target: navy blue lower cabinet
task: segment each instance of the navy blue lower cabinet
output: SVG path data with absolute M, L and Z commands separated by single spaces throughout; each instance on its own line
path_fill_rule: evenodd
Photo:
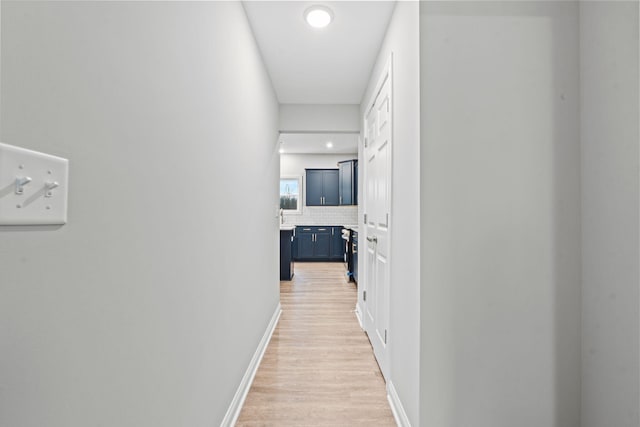
M 317 258 L 326 259 L 330 258 L 331 254 L 331 233 L 330 228 L 324 227 L 319 227 L 315 234 L 314 256 Z
M 344 256 L 345 252 L 346 242 L 342 237 L 342 227 L 334 226 L 332 229 L 331 257 L 331 258 L 344 261 Z
M 294 259 L 304 261 L 344 261 L 344 254 L 345 244 L 341 237 L 341 226 L 297 226 L 295 234 L 295 244 Z
M 352 277 L 356 283 L 358 280 L 358 232 L 356 231 L 352 231 L 352 250 L 353 268 L 353 272 Z
M 292 257 L 293 259 L 297 259 L 298 257 L 298 238 L 295 231 L 293 233 L 292 252 Z
M 293 276 L 294 272 L 294 266 L 292 252 L 293 234 L 293 230 L 280 230 L 280 280 L 291 280 Z
M 296 227 L 297 253 L 297 259 L 308 259 L 313 258 L 314 254 L 314 248 L 315 238 L 311 228 L 307 227 Z

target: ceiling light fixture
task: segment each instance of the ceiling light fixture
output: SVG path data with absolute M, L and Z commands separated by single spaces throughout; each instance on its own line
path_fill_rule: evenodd
M 311 26 L 315 28 L 323 28 L 329 25 L 333 18 L 333 14 L 331 10 L 327 7 L 318 5 L 315 5 L 308 8 L 304 13 L 304 17 L 307 23 Z
M 282 148 L 280 148 L 279 151 L 280 154 L 283 154 L 284 153 L 284 149 Z
M 330 141 L 326 143 L 326 147 L 330 149 L 331 148 L 333 147 L 333 143 Z

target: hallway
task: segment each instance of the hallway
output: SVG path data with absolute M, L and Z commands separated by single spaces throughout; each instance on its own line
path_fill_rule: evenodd
M 248 395 L 238 421 L 237 426 L 274 425 L 332 425 L 359 425 L 394 426 L 395 422 L 386 397 L 385 384 L 374 358 L 371 347 L 353 312 L 356 301 L 356 286 L 345 279 L 344 266 L 340 263 L 296 263 L 294 280 L 280 282 L 281 301 L 283 312 Z

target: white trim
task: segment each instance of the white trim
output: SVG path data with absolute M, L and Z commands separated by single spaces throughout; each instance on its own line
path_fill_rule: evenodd
M 390 380 L 387 387 L 387 398 L 389 402 L 394 418 L 398 427 L 410 427 L 411 425 L 401 402 L 393 384 Z
M 253 356 L 230 405 L 220 425 L 222 427 L 230 427 L 234 426 L 239 416 L 247 395 L 253 382 L 255 376 L 279 319 L 282 312 L 281 305 L 279 302 L 277 307 L 263 336 Z
M 361 311 L 359 303 L 357 303 L 355 308 L 354 312 L 358 321 L 360 328 L 364 330 Z

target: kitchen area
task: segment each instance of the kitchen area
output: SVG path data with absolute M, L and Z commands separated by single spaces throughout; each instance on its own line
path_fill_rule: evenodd
M 357 144 L 358 135 L 354 134 L 320 135 L 281 135 L 280 148 L 281 171 L 280 182 L 280 280 L 288 281 L 294 278 L 297 263 L 332 262 L 343 264 L 346 279 L 357 284 L 358 276 L 358 174 Z

